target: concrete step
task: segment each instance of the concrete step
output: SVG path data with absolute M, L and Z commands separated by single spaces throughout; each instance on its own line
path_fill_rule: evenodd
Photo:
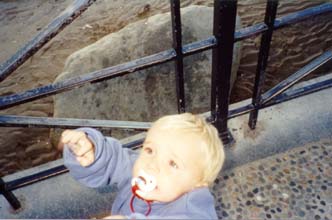
M 215 196 L 217 213 L 220 219 L 231 220 L 249 219 L 253 220 L 274 219 L 293 219 L 328 220 L 332 219 L 332 143 L 331 138 L 327 140 L 309 144 L 289 150 L 285 152 L 252 162 L 224 171 L 217 179 L 212 191 Z

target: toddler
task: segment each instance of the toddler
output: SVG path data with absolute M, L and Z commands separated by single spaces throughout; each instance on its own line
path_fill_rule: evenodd
M 209 186 L 213 183 L 222 167 L 225 158 L 223 147 L 215 127 L 199 116 L 188 113 L 165 116 L 153 123 L 147 134 L 146 138 L 140 151 L 123 148 L 118 140 L 110 137 L 105 137 L 95 129 L 89 128 L 82 128 L 75 130 L 65 130 L 58 145 L 63 148 L 65 165 L 76 180 L 90 187 L 96 187 L 116 184 L 118 188 L 118 193 L 112 206 L 111 217 L 135 219 L 150 218 L 165 219 L 217 219 L 213 197 L 209 190 Z

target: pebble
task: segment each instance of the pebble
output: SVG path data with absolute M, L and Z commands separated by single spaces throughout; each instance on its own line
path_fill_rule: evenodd
M 325 167 L 329 165 L 329 158 L 326 157 L 320 158 L 324 153 L 320 147 L 307 149 L 295 149 L 286 155 L 280 155 L 274 159 L 268 158 L 253 162 L 246 166 L 242 166 L 225 173 L 219 179 L 223 181 L 214 181 L 218 186 L 212 189 L 222 192 L 213 194 L 224 199 L 216 199 L 221 207 L 217 212 L 219 217 L 226 220 L 245 219 L 295 219 L 300 220 L 311 219 L 315 220 L 332 219 L 326 217 L 328 212 L 327 207 L 329 203 L 324 199 L 325 194 L 332 187 L 332 182 L 324 172 Z M 330 155 L 332 151 L 331 147 L 326 147 L 325 151 Z M 228 201 L 227 205 L 223 204 L 222 201 Z M 223 182 L 222 188 L 220 182 Z

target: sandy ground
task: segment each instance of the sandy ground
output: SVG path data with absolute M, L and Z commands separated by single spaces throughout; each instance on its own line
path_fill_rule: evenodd
M 33 88 L 52 83 L 56 76 L 61 73 L 66 59 L 71 53 L 92 43 L 104 36 L 120 29 L 130 23 L 155 14 L 169 11 L 169 1 L 159 0 L 131 0 L 129 4 L 119 0 L 97 0 L 94 4 L 71 24 L 67 27 L 11 75 L 0 84 L 0 96 L 6 95 L 24 91 Z M 269 64 L 267 69 L 265 90 L 276 84 L 299 69 L 326 50 L 332 49 L 332 13 L 307 20 L 275 32 L 272 41 Z M 8 0 L 0 0 L 0 64 L 5 61 L 44 27 L 73 1 L 69 0 L 22 0 L 18 1 Z M 56 159 L 60 156 L 51 142 L 49 136 L 49 129 L 33 128 L 0 128 L 0 176 Z M 231 103 L 251 97 L 255 73 L 260 37 L 253 37 L 243 41 L 243 51 L 237 80 L 231 95 Z M 1 114 L 21 115 L 53 117 L 53 100 L 51 96 L 29 103 L 20 105 L 1 111 Z M 243 27 L 262 22 L 264 17 L 265 0 L 241 0 L 238 4 L 238 12 L 242 19 Z M 319 4 L 324 1 L 314 0 L 302 0 L 296 1 L 282 0 L 279 5 L 278 16 Z M 180 1 L 182 7 L 192 4 L 213 6 L 213 1 L 195 0 Z

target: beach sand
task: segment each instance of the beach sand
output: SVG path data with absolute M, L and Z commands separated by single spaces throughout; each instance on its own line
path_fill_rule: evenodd
M 0 95 L 3 96 L 50 84 L 62 71 L 66 58 L 72 53 L 96 41 L 106 35 L 119 30 L 128 24 L 152 15 L 169 11 L 169 1 L 159 0 L 131 0 L 129 4 L 125 4 L 121 1 L 113 0 L 99 0 L 87 9 L 84 13 L 68 26 L 0 84 Z M 275 85 L 325 51 L 332 49 L 332 12 L 309 19 L 291 26 L 275 31 L 273 36 L 266 76 L 264 91 Z M 73 1 L 67 0 L 22 0 L 18 1 L 6 0 L 0 0 L 0 64 L 5 61 L 34 36 Z M 38 128 L 0 128 L 0 176 L 8 174 L 56 159 L 61 156 L 50 139 L 50 129 Z M 243 41 L 243 48 L 241 62 L 238 73 L 238 77 L 231 95 L 231 102 L 236 102 L 251 97 L 254 81 L 260 39 L 260 35 Z M 53 97 L 47 97 L 36 101 L 1 110 L 0 114 L 53 117 Z M 238 12 L 241 17 L 243 26 L 249 26 L 264 21 L 265 1 L 261 0 L 240 0 L 238 4 Z M 284 0 L 279 3 L 278 17 L 319 4 L 327 1 L 311 0 L 302 0 L 294 1 Z M 194 0 L 181 1 L 182 7 L 194 4 L 213 6 L 213 1 Z M 318 71 L 317 75 L 325 71 Z

